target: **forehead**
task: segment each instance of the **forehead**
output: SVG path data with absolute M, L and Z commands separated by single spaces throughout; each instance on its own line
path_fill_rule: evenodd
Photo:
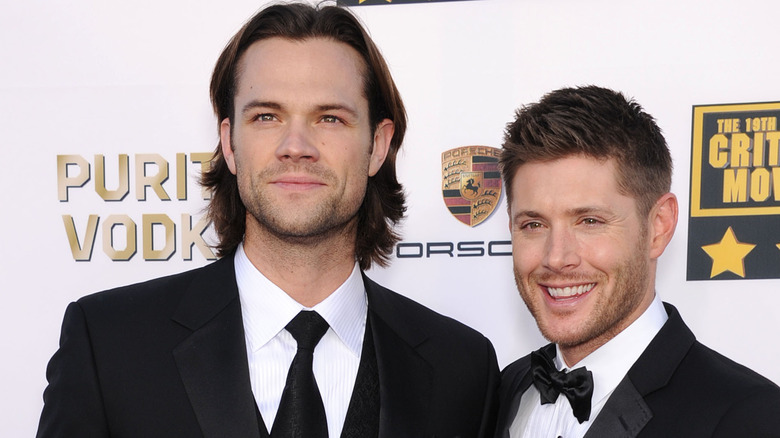
M 603 208 L 625 206 L 632 206 L 636 203 L 633 198 L 621 192 L 618 183 L 617 164 L 615 159 L 598 159 L 581 155 L 575 155 L 548 161 L 526 163 L 518 167 L 512 182 L 512 197 L 511 202 L 512 210 L 557 211 L 567 211 L 583 208 Z
M 349 92 L 363 96 L 364 61 L 356 50 L 347 44 L 327 38 L 309 38 L 301 40 L 295 40 L 277 37 L 273 37 L 258 41 L 250 45 L 239 60 L 236 95 L 278 90 L 282 92 L 295 91 L 311 92 L 316 89 L 323 90 L 331 89 L 340 93 Z

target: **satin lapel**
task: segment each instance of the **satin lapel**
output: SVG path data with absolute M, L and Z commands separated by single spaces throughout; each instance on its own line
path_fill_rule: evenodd
M 695 336 L 683 321 L 676 308 L 668 303 L 663 303 L 668 315 L 668 319 L 664 325 L 629 371 L 628 376 L 641 395 L 645 396 L 667 385 L 681 363 L 695 342 Z
M 427 414 L 430 410 L 430 397 L 433 380 L 433 371 L 430 365 L 416 350 L 427 338 L 424 327 L 410 327 L 402 323 L 403 317 L 403 308 L 399 308 L 391 293 L 364 276 L 364 281 L 368 296 L 368 306 L 375 346 L 380 387 L 380 410 L 379 437 L 427 436 L 428 421 Z
M 616 388 L 586 434 L 584 438 L 617 437 L 636 437 L 652 417 L 652 412 L 645 402 L 643 397 L 626 376 Z
M 259 437 L 259 427 L 250 383 L 241 311 L 233 265 L 233 256 L 228 256 L 205 269 L 199 277 L 195 278 L 173 317 L 174 321 L 192 330 L 192 334 L 174 349 L 173 353 L 184 385 L 205 438 L 234 438 Z
M 509 429 L 516 415 L 523 395 L 532 384 L 532 374 L 530 370 L 531 361 L 529 356 L 525 356 L 516 363 L 509 366 L 502 372 L 501 381 L 501 385 L 499 389 L 499 406 L 498 421 L 496 429 L 496 437 L 505 438 L 509 438 Z
M 634 364 L 608 400 L 603 410 L 596 419 L 586 435 L 586 438 L 619 435 L 633 437 L 640 433 L 643 427 L 651 420 L 653 415 L 651 407 L 645 402 L 645 397 L 666 386 L 695 341 L 695 336 L 685 324 L 674 306 L 664 303 L 668 316 L 667 321 Z

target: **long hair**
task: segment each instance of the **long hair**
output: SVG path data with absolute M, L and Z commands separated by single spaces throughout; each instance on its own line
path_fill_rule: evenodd
M 520 108 L 516 113 L 516 119 L 507 125 L 500 160 L 500 165 L 507 192 L 507 199 L 511 204 L 512 184 L 517 169 L 525 163 L 549 161 L 575 155 L 583 155 L 598 159 L 616 159 L 619 189 L 637 200 L 640 214 L 647 215 L 659 197 L 668 192 L 671 186 L 672 162 L 670 152 L 660 129 L 651 115 L 647 114 L 637 102 L 628 99 L 621 93 L 594 85 L 575 88 L 564 88 L 548 93 L 539 102 Z
M 367 269 L 373 262 L 385 267 L 399 237 L 393 228 L 403 217 L 406 209 L 403 189 L 396 176 L 396 157 L 403 140 L 406 128 L 406 114 L 402 100 L 382 55 L 358 20 L 347 10 L 332 6 L 319 7 L 298 3 L 271 6 L 262 10 L 250 19 L 229 42 L 218 59 L 211 78 L 210 97 L 218 124 L 226 118 L 234 122 L 234 100 L 240 73 L 239 63 L 243 54 L 253 43 L 267 38 L 278 37 L 298 41 L 313 38 L 326 38 L 347 44 L 357 51 L 364 62 L 363 93 L 368 101 L 370 122 L 375 129 L 384 118 L 393 121 L 395 129 L 386 159 L 377 174 L 369 178 L 365 197 L 358 212 L 356 254 L 361 269 Z M 219 240 L 217 247 L 220 257 L 232 253 L 242 240 L 245 232 L 246 209 L 239 196 L 237 178 L 230 171 L 221 152 L 221 142 L 216 148 L 211 168 L 204 174 L 202 184 L 212 190 L 212 197 L 207 213 L 214 224 Z

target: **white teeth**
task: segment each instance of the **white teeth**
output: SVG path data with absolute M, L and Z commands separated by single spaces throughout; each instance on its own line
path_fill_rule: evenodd
M 554 298 L 565 298 L 583 294 L 591 290 L 595 285 L 595 283 L 590 283 L 590 284 L 568 287 L 559 288 L 551 287 L 547 287 L 549 294 Z

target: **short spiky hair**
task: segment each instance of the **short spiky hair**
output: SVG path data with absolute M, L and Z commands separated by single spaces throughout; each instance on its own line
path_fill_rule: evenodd
M 599 159 L 615 159 L 618 171 L 618 182 L 620 190 L 636 199 L 642 216 L 650 212 L 658 198 L 671 189 L 672 159 L 665 140 L 653 117 L 646 113 L 638 103 L 613 90 L 594 86 L 585 86 L 574 88 L 564 88 L 548 93 L 537 103 L 525 106 L 517 110 L 515 120 L 507 125 L 500 160 L 501 172 L 507 189 L 507 199 L 511 204 L 513 179 L 518 168 L 528 162 L 550 161 L 574 155 L 583 155 Z
M 358 20 L 347 9 L 331 6 L 318 7 L 302 3 L 274 5 L 261 10 L 246 23 L 229 42 L 218 59 L 211 80 L 211 99 L 218 125 L 226 118 L 233 120 L 235 94 L 240 72 L 238 67 L 242 56 L 253 43 L 270 38 L 283 38 L 298 41 L 314 38 L 323 38 L 347 44 L 357 51 L 364 63 L 363 92 L 368 101 L 370 122 L 375 129 L 384 118 L 394 122 L 394 132 L 386 159 L 377 174 L 369 178 L 365 197 L 358 213 L 356 257 L 362 270 L 374 263 L 385 266 L 399 237 L 393 228 L 403 217 L 406 208 L 403 189 L 396 176 L 396 156 L 404 137 L 406 126 L 406 114 L 401 98 L 382 55 Z M 209 217 L 213 221 L 219 240 L 218 248 L 220 257 L 233 252 L 244 237 L 246 209 L 240 198 L 236 176 L 230 172 L 218 143 L 210 170 L 203 175 L 203 185 L 212 190 L 212 199 L 208 208 Z

